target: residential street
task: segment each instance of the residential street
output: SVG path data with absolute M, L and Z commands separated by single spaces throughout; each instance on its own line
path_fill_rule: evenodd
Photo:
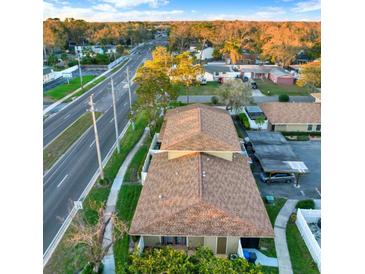
M 78 200 L 80 196 L 94 175 L 98 168 L 94 138 L 94 131 L 90 128 L 86 132 L 44 176 L 43 185 L 43 253 L 47 248 L 57 233 L 62 224 L 61 219 L 66 218 L 73 205 L 73 201 Z M 115 131 L 113 119 L 113 112 L 111 100 L 110 83 L 108 80 L 96 88 L 92 89 L 76 101 L 72 102 L 70 105 L 46 120 L 44 123 L 44 145 L 48 144 L 59 134 L 85 112 L 88 107 L 87 103 L 89 94 L 94 93 L 95 110 L 103 112 L 97 123 L 98 127 L 102 157 L 104 159 L 112 147 L 115 141 Z M 128 89 L 125 83 L 121 83 L 125 78 L 125 67 L 114 79 L 116 95 L 116 100 L 119 134 L 120 134 L 128 121 L 129 107 Z M 129 63 L 131 79 L 134 73 L 143 60 L 150 58 L 150 46 L 144 46 L 141 54 L 134 55 Z M 132 100 L 136 99 L 134 93 L 136 86 L 132 84 Z

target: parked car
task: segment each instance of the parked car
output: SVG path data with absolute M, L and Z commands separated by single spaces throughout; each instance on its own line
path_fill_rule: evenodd
M 251 88 L 253 89 L 257 89 L 257 85 L 255 81 L 252 81 L 251 84 Z
M 201 86 L 202 85 L 206 85 L 207 84 L 207 80 L 205 78 L 201 78 L 200 81 Z
M 280 173 L 272 174 L 271 176 L 267 173 L 264 172 L 260 173 L 260 179 L 265 183 L 270 184 L 268 183 L 281 182 L 290 183 L 295 181 L 295 177 L 294 174 L 290 173 Z

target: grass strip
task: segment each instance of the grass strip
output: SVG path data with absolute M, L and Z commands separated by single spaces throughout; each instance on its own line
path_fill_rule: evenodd
M 258 88 L 263 94 L 268 96 L 281 95 L 286 94 L 290 96 L 304 96 L 309 95 L 310 91 L 305 87 L 300 87 L 294 84 L 292 85 L 279 85 L 274 83 L 270 80 L 266 79 L 257 79 L 256 81 Z
M 269 204 L 265 203 L 265 206 L 271 222 L 271 223 L 273 227 L 277 216 L 281 209 L 284 205 L 286 201 L 286 199 L 282 198 L 277 198 L 273 204 Z M 276 252 L 274 239 L 268 238 L 263 238 L 261 239 L 260 240 L 260 251 L 267 256 L 272 257 L 277 257 Z M 272 272 L 275 273 L 277 272 Z
M 190 86 L 188 95 L 219 95 L 219 89 L 220 85 L 219 83 L 214 81 L 207 82 L 207 84 L 203 85 Z M 186 92 L 186 87 L 185 87 L 182 85 L 176 85 L 176 87 L 178 91 L 178 95 L 184 96 L 187 95 Z
M 129 59 L 126 59 L 124 60 L 114 68 L 113 68 L 111 72 L 114 73 L 115 72 L 123 66 L 128 60 Z
M 143 167 L 144 161 L 148 152 L 149 147 L 151 140 L 151 138 L 148 139 L 146 143 L 142 145 L 133 158 L 126 172 L 123 180 L 124 182 L 135 183 L 140 182 L 141 178 L 140 177 L 141 172 Z
M 70 83 L 65 83 L 47 91 L 45 94 L 48 98 L 49 97 L 54 100 L 58 100 L 62 98 L 68 94 L 80 88 L 80 77 L 75 77 L 68 82 Z M 84 76 L 83 77 L 83 83 L 84 85 L 94 79 L 97 76 L 91 75 L 86 75 Z
M 98 84 L 106 79 L 104 76 L 101 76 L 101 77 L 97 79 L 91 83 L 86 87 L 85 87 L 78 92 L 71 97 L 78 97 L 80 96 Z M 65 101 L 67 102 L 72 101 L 72 98 L 70 98 Z
M 315 262 L 314 262 L 308 249 L 295 223 L 289 221 L 286 228 L 286 233 L 287 241 L 290 257 L 291 262 L 293 270 L 293 273 L 298 274 L 318 274 L 320 273 Z
M 142 190 L 142 185 L 138 184 L 127 184 L 123 185 L 120 191 L 116 207 L 117 214 L 119 218 L 129 225 L 130 225 L 137 205 L 141 190 Z M 116 273 L 124 273 L 124 267 L 126 266 L 128 259 L 129 239 L 129 235 L 125 234 L 122 239 L 118 240 L 114 245 L 114 253 L 116 269 Z
M 79 139 L 82 134 L 92 125 L 92 119 L 90 113 L 85 113 L 60 135 L 47 146 L 43 151 L 43 170 L 45 171 L 51 168 L 54 163 L 61 157 L 74 142 Z M 98 117 L 102 114 L 99 111 L 94 114 Z
M 59 244 L 45 267 L 43 273 L 48 274 L 60 273 L 72 274 L 81 269 L 86 265 L 87 261 L 86 249 L 79 245 L 74 250 L 66 245 L 67 238 L 70 233 L 69 228 Z M 140 113 L 136 119 L 135 126 L 135 130 L 130 126 L 120 142 L 121 146 L 121 152 L 118 154 L 116 150 L 113 152 L 112 156 L 104 168 L 105 177 L 111 182 L 113 181 L 121 165 L 130 151 L 143 135 L 144 129 L 147 125 L 147 120 L 144 113 Z M 84 210 L 79 212 L 78 214 L 83 214 L 83 217 L 91 224 L 96 224 L 98 215 L 97 212 L 92 205 L 96 203 L 98 205 L 97 208 L 104 207 L 110 192 L 111 184 L 103 186 L 96 184 L 91 190 L 83 203 Z M 128 239 L 123 238 L 124 242 L 128 249 Z

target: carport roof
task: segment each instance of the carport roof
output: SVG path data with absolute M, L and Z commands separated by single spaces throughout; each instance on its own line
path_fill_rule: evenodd
M 258 159 L 264 171 L 273 173 L 274 172 L 301 173 L 305 173 L 309 171 L 305 164 L 299 159 L 292 149 L 288 142 L 283 135 L 279 132 L 251 131 L 247 131 L 248 137 L 255 151 L 255 155 Z

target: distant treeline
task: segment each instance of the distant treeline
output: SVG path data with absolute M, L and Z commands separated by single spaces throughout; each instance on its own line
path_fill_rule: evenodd
M 66 49 L 70 43 L 81 44 L 86 43 L 97 44 L 119 44 L 130 45 L 151 39 L 157 30 L 163 28 L 168 29 L 169 35 L 169 49 L 181 51 L 188 49 L 190 45 L 195 45 L 199 48 L 203 48 L 209 45 L 215 46 L 214 56 L 228 55 L 234 64 L 244 52 L 256 53 L 264 60 L 279 63 L 285 66 L 291 63 L 302 49 L 310 59 L 319 58 L 321 53 L 321 27 L 320 22 L 273 22 L 227 21 L 151 22 L 107 22 L 103 23 L 91 22 L 69 18 L 63 21 L 55 18 L 43 21 L 43 35 L 44 45 L 47 50 L 51 50 L 55 48 Z
M 274 63 L 280 63 L 283 65 L 287 65 L 291 63 L 299 52 L 303 50 L 310 59 L 315 59 L 320 57 L 321 51 L 321 27 L 320 22 L 263 22 L 241 21 L 212 21 L 210 22 L 174 22 L 170 23 L 171 29 L 169 39 L 170 48 L 174 50 L 182 50 L 186 49 L 193 43 L 202 48 L 209 44 L 214 46 L 216 58 L 225 53 L 229 56 L 234 63 L 242 52 L 249 52 L 258 54 L 264 60 L 269 60 Z

